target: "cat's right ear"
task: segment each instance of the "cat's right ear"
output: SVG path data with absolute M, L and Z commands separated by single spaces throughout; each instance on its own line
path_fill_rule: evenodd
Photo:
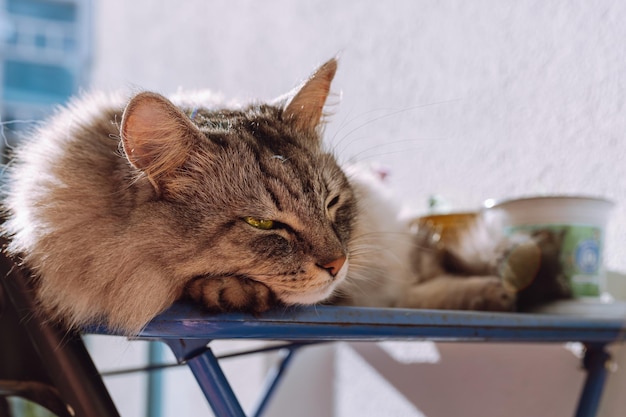
M 147 92 L 143 92 L 132 98 L 124 110 L 121 126 L 121 133 L 123 148 L 128 161 L 135 167 L 145 173 L 159 193 L 160 186 L 163 180 L 174 173 L 185 162 L 194 143 L 201 134 L 185 114 L 166 98 L 158 94 Z
M 318 68 L 314 74 L 300 87 L 290 94 L 292 97 L 285 106 L 283 113 L 283 117 L 292 123 L 299 129 L 303 131 L 316 131 L 323 117 L 323 110 L 330 91 L 331 83 L 335 75 L 337 68 L 337 59 L 333 58 Z

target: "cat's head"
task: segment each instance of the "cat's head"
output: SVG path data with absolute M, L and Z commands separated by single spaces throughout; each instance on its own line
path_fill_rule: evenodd
M 167 217 L 174 226 L 171 251 L 178 254 L 178 269 L 188 276 L 243 276 L 266 284 L 280 300 L 288 304 L 310 304 L 327 298 L 346 274 L 349 262 L 348 242 L 353 228 L 356 204 L 352 188 L 333 156 L 324 150 L 320 140 L 323 110 L 336 69 L 337 61 L 331 60 L 319 68 L 298 90 L 272 104 L 255 104 L 238 109 L 179 108 L 162 96 L 151 93 L 140 93 L 131 100 L 125 109 L 121 126 L 122 142 L 125 156 L 153 191 L 145 206 Z

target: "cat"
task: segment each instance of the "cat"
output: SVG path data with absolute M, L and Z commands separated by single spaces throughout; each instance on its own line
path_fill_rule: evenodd
M 74 99 L 25 139 L 15 152 L 6 173 L 4 235 L 10 238 L 6 253 L 21 260 L 35 278 L 36 293 L 43 312 L 72 328 L 98 323 L 128 334 L 137 333 L 147 322 L 181 298 L 189 298 L 211 312 L 240 311 L 258 314 L 276 306 L 331 302 L 363 306 L 508 310 L 515 309 L 515 294 L 493 268 L 480 269 L 481 275 L 451 274 L 444 271 L 440 250 L 433 245 L 432 233 L 411 233 L 409 221 L 400 219 L 377 183 L 364 179 L 373 172 L 340 166 L 334 156 L 323 147 L 324 109 L 338 62 L 332 58 L 296 89 L 272 102 L 226 107 L 187 93 L 169 99 L 157 93 L 139 92 L 128 99 L 122 94 L 91 93 Z M 487 251 L 497 257 L 502 254 L 488 245 Z

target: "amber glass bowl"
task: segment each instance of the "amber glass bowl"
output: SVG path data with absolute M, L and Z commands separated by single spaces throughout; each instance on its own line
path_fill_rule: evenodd
M 479 214 L 476 212 L 457 212 L 459 213 L 435 214 L 422 216 L 416 219 L 414 223 L 417 227 L 425 225 L 431 227 L 439 233 L 441 242 L 445 244 L 455 242 L 459 233 L 465 230 L 473 224 Z

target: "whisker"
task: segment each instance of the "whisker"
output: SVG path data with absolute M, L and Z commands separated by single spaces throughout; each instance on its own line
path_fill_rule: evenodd
M 426 108 L 438 105 L 451 103 L 460 101 L 462 99 L 453 99 L 434 102 L 423 104 L 401 109 L 388 109 L 393 111 L 387 113 L 369 120 L 354 128 L 344 135 L 344 139 L 355 132 L 378 121 L 395 116 L 401 114 L 413 111 L 419 109 Z M 387 109 L 377 109 L 361 114 L 363 116 L 376 111 L 385 110 Z M 333 137 L 333 141 L 337 135 L 340 131 L 339 129 Z
M 411 237 L 414 235 L 407 228 L 407 231 L 374 231 L 363 233 L 354 237 L 353 240 L 356 239 L 373 236 L 377 238 L 382 236 L 405 237 Z
M 411 152 L 423 150 L 423 148 L 419 147 L 408 148 L 400 149 L 378 153 L 367 155 L 363 155 L 372 150 L 368 149 L 358 152 L 357 154 L 351 156 L 351 161 L 361 161 L 359 162 L 370 160 L 374 158 L 379 158 L 385 156 L 397 154 L 411 153 Z
M 386 138 L 380 143 L 371 146 L 360 151 L 356 156 L 352 155 L 350 158 L 358 161 L 358 155 L 373 151 L 379 148 L 387 148 L 393 146 L 407 143 L 416 144 L 421 144 L 426 142 L 441 141 L 448 140 L 444 137 L 415 137 L 417 138 L 405 139 L 401 139 L 390 141 Z M 355 143 L 365 140 L 366 137 L 362 136 L 353 139 L 347 143 L 339 150 L 338 145 L 333 147 L 333 153 L 336 155 L 343 155 Z M 416 150 L 420 148 L 408 148 L 408 150 Z M 407 150 L 407 148 L 402 148 L 402 150 Z
M 352 239 L 351 242 L 352 245 L 368 245 L 380 246 L 381 243 L 390 243 L 401 242 L 407 244 L 414 244 L 414 236 L 405 236 L 401 234 L 394 235 L 392 234 L 376 234 L 372 233 L 372 234 L 368 236 L 364 236 Z
M 12 147 L 9 141 L 5 131 L 5 126 L 24 124 L 35 124 L 41 122 L 32 118 L 31 120 L 16 120 L 0 121 L 0 135 L 2 139 L 5 148 L 10 150 Z

